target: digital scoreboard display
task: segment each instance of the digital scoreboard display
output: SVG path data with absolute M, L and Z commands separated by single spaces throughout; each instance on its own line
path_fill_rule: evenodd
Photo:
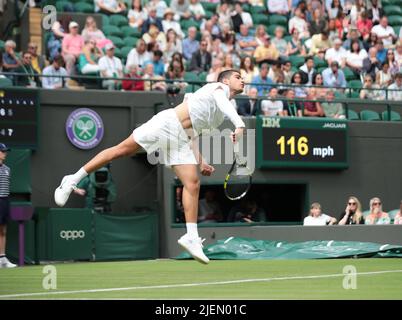
M 267 117 L 261 116 L 257 116 L 257 166 L 260 168 L 313 168 L 344 169 L 348 168 L 348 124 L 346 120 L 314 118 Z
M 0 88 L 0 142 L 4 143 L 11 148 L 21 148 L 36 149 L 38 146 L 38 130 L 39 108 L 39 95 L 38 90 L 11 88 Z

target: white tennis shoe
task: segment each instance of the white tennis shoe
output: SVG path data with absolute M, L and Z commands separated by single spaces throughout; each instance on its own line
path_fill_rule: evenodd
M 10 262 L 6 257 L 2 257 L 1 259 L 0 257 L 0 268 L 12 268 L 17 267 L 17 265 Z
M 70 195 L 72 191 L 76 188 L 76 184 L 72 181 L 72 176 L 74 175 L 66 175 L 68 176 L 64 176 L 59 187 L 55 190 L 54 197 L 55 202 L 58 206 L 63 207 L 69 198 Z
M 193 258 L 199 262 L 204 264 L 208 264 L 210 262 L 209 261 L 208 257 L 204 254 L 203 250 L 203 246 L 202 244 L 205 239 L 203 240 L 200 238 L 192 238 L 185 234 L 178 240 L 178 244 L 182 246 Z

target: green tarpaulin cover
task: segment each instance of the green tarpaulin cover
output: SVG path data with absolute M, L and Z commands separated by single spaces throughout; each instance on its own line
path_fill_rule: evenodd
M 209 259 L 222 260 L 238 260 L 261 259 L 311 259 L 361 257 L 402 257 L 402 246 L 367 242 L 343 241 L 311 241 L 301 242 L 267 241 L 259 240 L 248 238 L 231 237 L 220 240 L 204 248 L 205 253 Z M 189 259 L 190 255 L 185 252 L 176 257 L 176 259 Z

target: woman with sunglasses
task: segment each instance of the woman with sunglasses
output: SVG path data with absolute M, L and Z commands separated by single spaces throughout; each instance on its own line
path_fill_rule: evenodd
M 364 219 L 361 208 L 361 204 L 359 200 L 355 197 L 354 196 L 350 196 L 347 203 L 345 210 L 341 215 L 339 219 L 339 225 L 347 225 L 360 224 L 364 224 Z
M 365 218 L 365 224 L 368 225 L 390 224 L 390 218 L 388 214 L 382 210 L 382 206 L 381 201 L 378 197 L 375 197 L 370 200 L 370 211 L 369 215 Z

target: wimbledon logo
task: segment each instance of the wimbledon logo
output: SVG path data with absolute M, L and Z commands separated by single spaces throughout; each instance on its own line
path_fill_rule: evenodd
M 101 142 L 104 132 L 103 122 L 99 115 L 94 111 L 90 109 L 86 108 L 81 108 L 72 112 L 69 116 L 66 122 L 66 130 L 67 136 L 71 143 L 75 146 L 81 149 L 91 149 L 97 146 Z

